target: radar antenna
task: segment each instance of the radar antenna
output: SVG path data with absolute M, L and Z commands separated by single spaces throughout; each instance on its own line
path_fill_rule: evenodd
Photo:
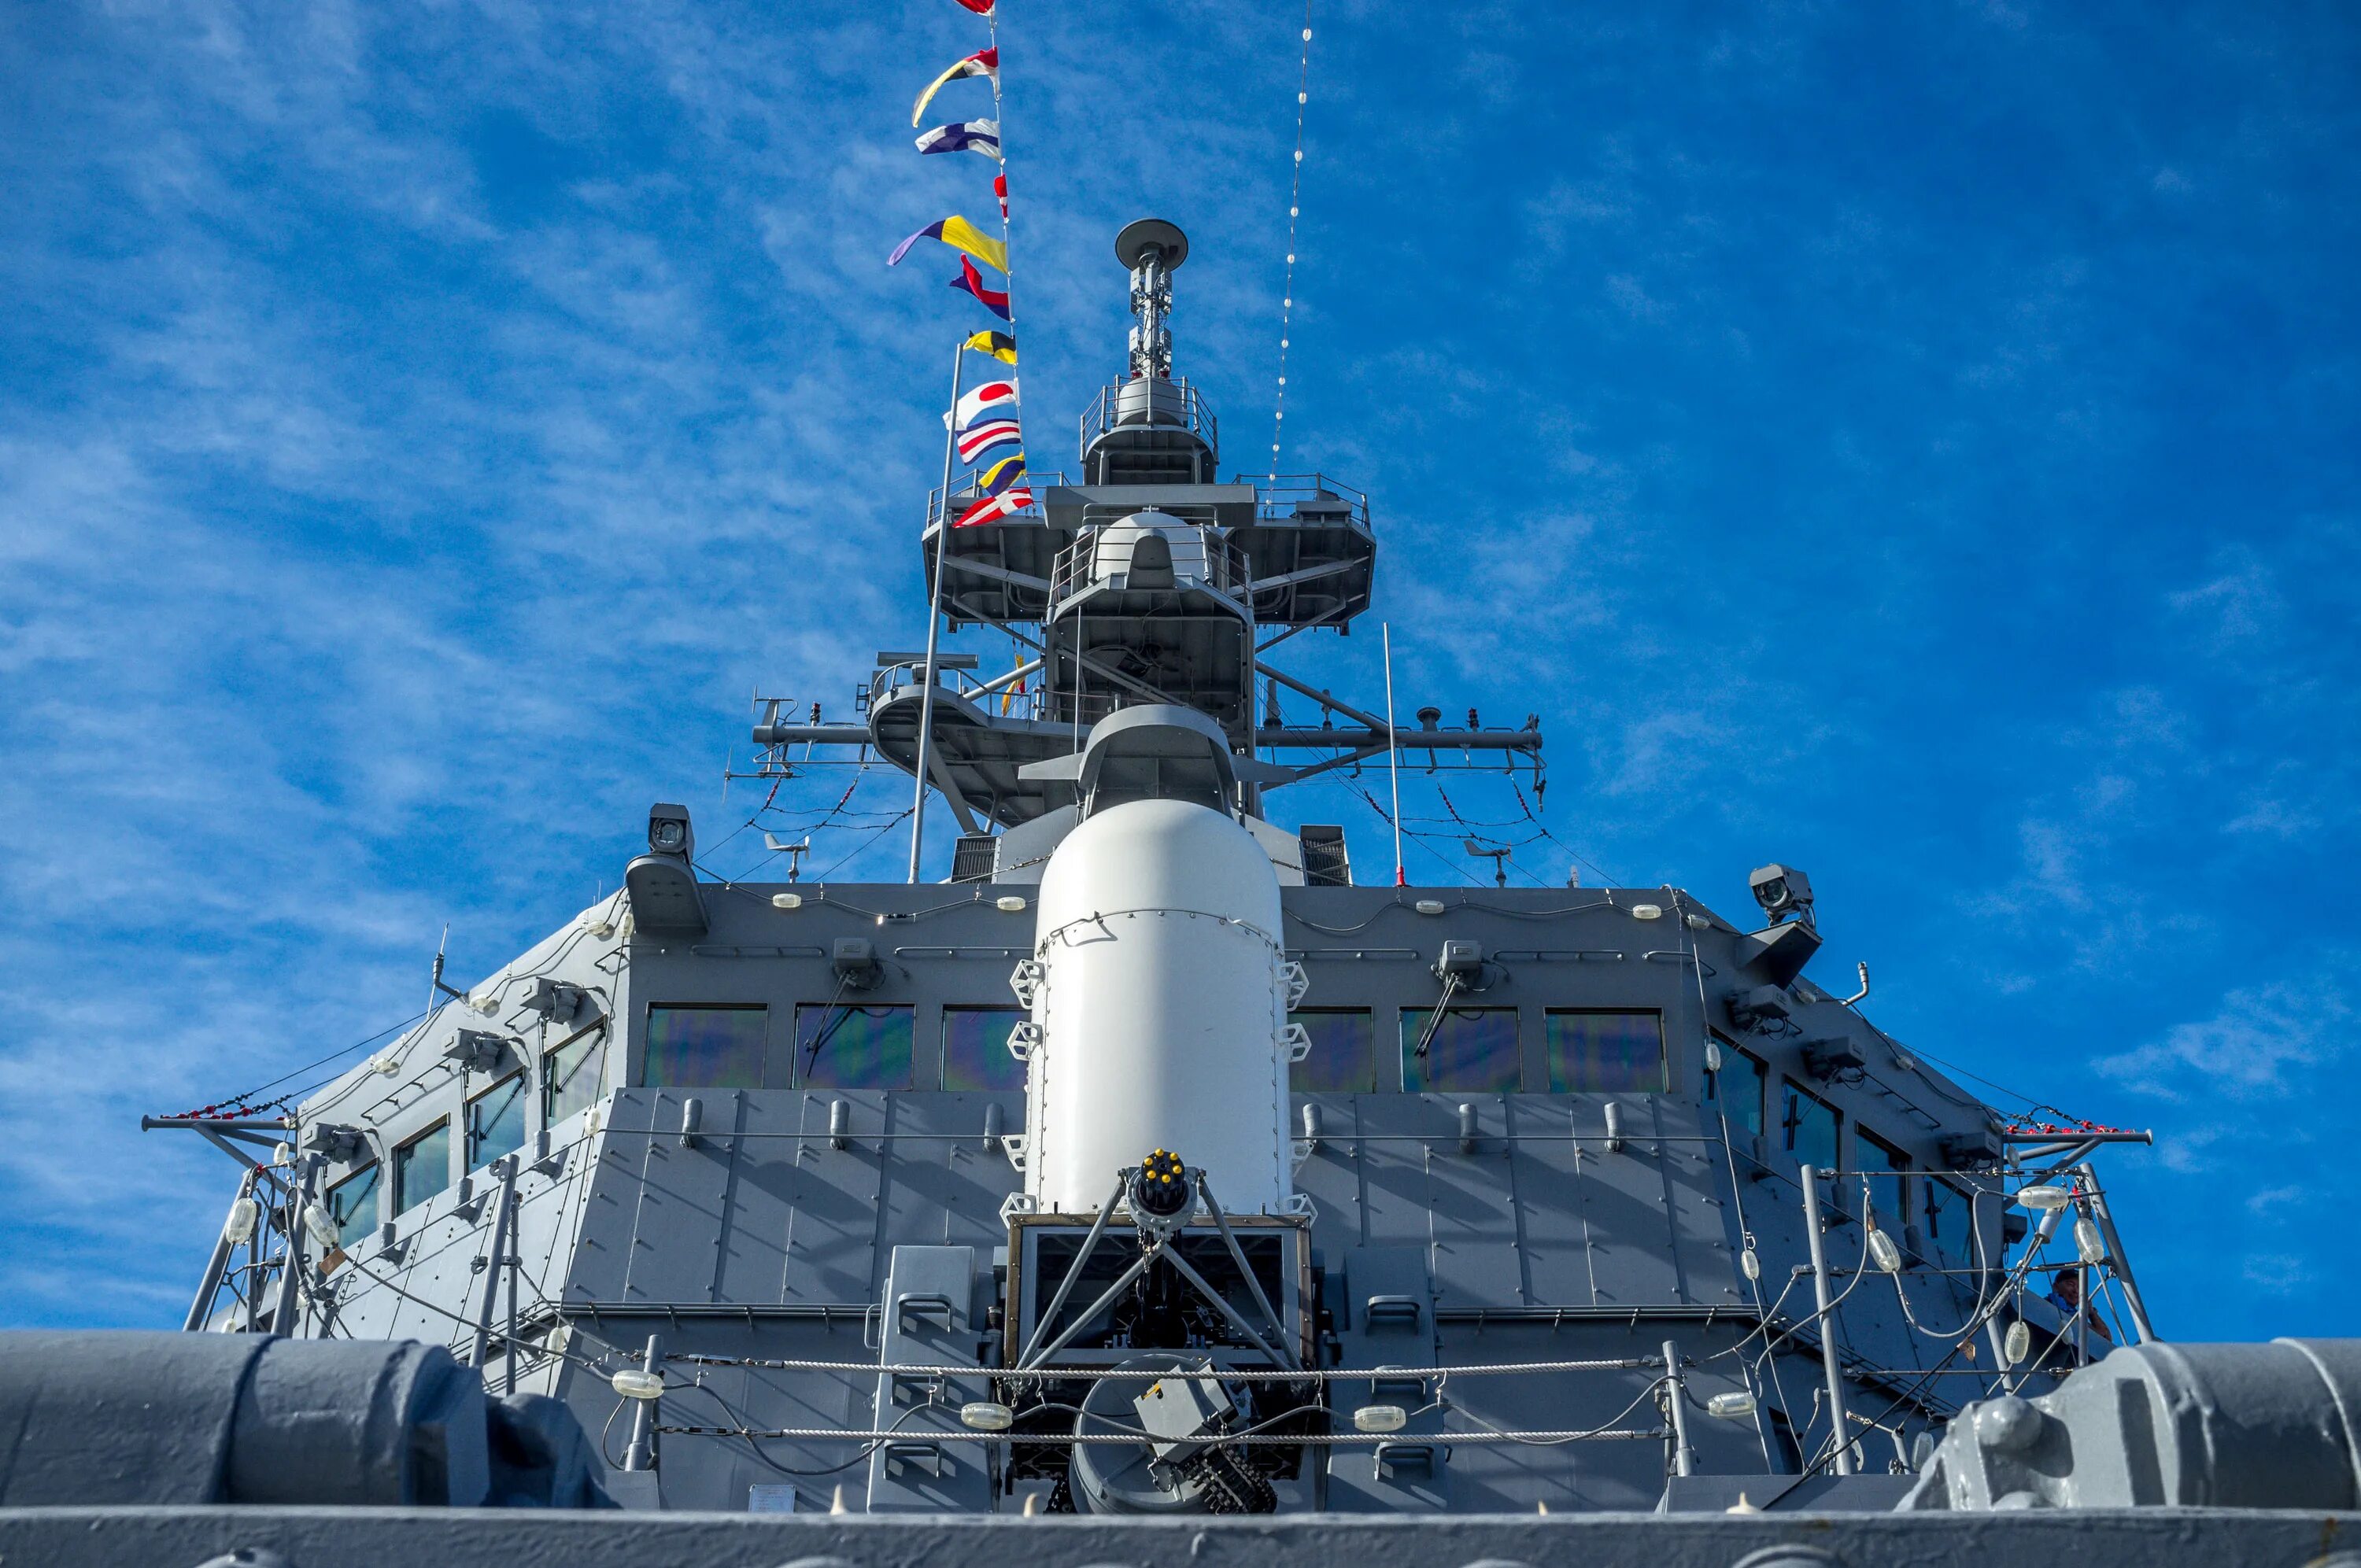
M 1131 273 L 1131 307 L 1137 320 L 1129 338 L 1129 375 L 1135 378 L 1170 379 L 1171 365 L 1171 335 L 1165 323 L 1171 305 L 1170 273 L 1187 258 L 1188 240 L 1179 226 L 1162 219 L 1142 218 L 1125 225 L 1115 239 L 1116 256 Z

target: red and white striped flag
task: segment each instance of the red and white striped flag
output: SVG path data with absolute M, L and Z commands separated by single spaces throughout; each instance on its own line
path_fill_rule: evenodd
M 972 466 L 984 453 L 998 445 L 1018 443 L 1021 439 L 1018 422 L 1014 420 L 993 420 L 958 435 L 957 449 L 959 460 L 963 464 Z
M 958 518 L 954 526 L 965 527 L 1000 521 L 1034 506 L 1034 497 L 1030 490 L 1021 487 L 1004 491 L 999 495 L 987 498 L 971 508 Z

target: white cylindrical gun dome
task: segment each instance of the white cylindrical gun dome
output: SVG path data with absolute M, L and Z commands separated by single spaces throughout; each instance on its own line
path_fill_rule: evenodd
M 1290 1194 L 1286 1045 L 1287 983 L 1278 878 L 1254 837 L 1225 813 L 1189 801 L 1148 797 L 1095 810 L 1056 849 L 1041 881 L 1032 1016 L 1041 1034 L 1028 1058 L 1027 1190 L 1039 1209 L 1086 1213 L 1104 1204 L 1118 1171 L 1160 1147 L 1201 1168 L 1225 1211 L 1280 1212 Z

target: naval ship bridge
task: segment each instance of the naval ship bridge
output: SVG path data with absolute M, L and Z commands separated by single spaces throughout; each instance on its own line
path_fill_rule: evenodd
M 2111 1343 L 2151 1334 L 2092 1157 L 2135 1133 L 2014 1123 L 1888 1036 L 1804 972 L 1823 942 L 1809 879 L 1776 864 L 1749 881 L 1761 916 L 1734 923 L 1682 889 L 1366 886 L 1334 828 L 1286 832 L 1260 815 L 1268 790 L 1394 751 L 1421 765 L 1539 768 L 1540 729 L 1414 728 L 1282 674 L 1265 656 L 1301 630 L 1347 630 L 1373 596 L 1376 547 L 1365 498 L 1327 479 L 1217 482 L 1213 419 L 1171 368 L 1163 313 L 1186 241 L 1150 223 L 1118 242 L 1141 313 L 1128 371 L 1082 420 L 1082 483 L 1043 486 L 1040 516 L 947 528 L 971 494 L 934 498 L 922 543 L 942 620 L 1005 630 L 1031 657 L 994 678 L 941 652 L 883 654 L 854 725 L 796 722 L 782 698 L 755 732 L 768 774 L 793 781 L 835 754 L 927 777 L 962 828 L 950 882 L 721 881 L 701 867 L 688 811 L 660 804 L 617 894 L 280 1117 L 180 1118 L 243 1162 L 242 1188 L 187 1317 L 191 1330 L 443 1343 L 501 1390 L 553 1396 L 591 1433 L 602 1486 L 631 1508 L 913 1513 L 1497 1513 L 1826 1503 L 1887 1508 L 1921 1485 L 1945 1419 L 1986 1394 L 2042 1391 Z M 1261 721 L 1257 682 L 1312 699 L 1318 728 Z

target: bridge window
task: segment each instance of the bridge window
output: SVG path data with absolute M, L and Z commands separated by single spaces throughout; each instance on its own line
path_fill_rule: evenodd
M 1799 1164 L 1808 1163 L 1819 1171 L 1839 1168 L 1839 1113 L 1834 1108 L 1791 1082 L 1784 1085 L 1783 1148 Z
M 1376 1089 L 1375 1019 L 1368 1009 L 1310 1009 L 1290 1013 L 1290 1023 L 1302 1025 L 1312 1043 L 1309 1057 L 1290 1066 L 1290 1089 L 1297 1092 L 1369 1092 Z
M 1864 1172 L 1908 1172 L 1913 1167 L 1907 1154 L 1875 1135 L 1856 1126 L 1857 1160 Z M 1896 1224 L 1910 1223 L 1915 1208 L 1910 1190 L 1916 1184 L 1905 1177 L 1888 1179 L 1879 1177 L 1870 1182 L 1871 1198 L 1880 1212 Z
M 524 1075 L 517 1072 L 469 1101 L 467 1109 L 467 1167 L 472 1170 L 489 1164 L 522 1147 L 525 1130 Z
M 1025 1088 L 1025 1065 L 1010 1055 L 1007 1046 L 1012 1028 L 1028 1016 L 1022 1009 L 1001 1007 L 945 1007 L 942 1021 L 942 1088 L 953 1091 L 1004 1091 Z
M 1947 1181 L 1930 1179 L 1926 1185 L 1926 1229 L 1931 1242 L 1956 1258 L 1966 1259 L 1972 1255 L 1971 1201 L 1967 1195 Z
M 445 1119 L 394 1151 L 394 1211 L 401 1213 L 429 1200 L 451 1185 L 449 1123 Z
M 1740 1133 L 1760 1136 L 1763 1127 L 1763 1110 L 1768 1074 L 1762 1061 L 1725 1042 L 1719 1042 L 1723 1064 L 1718 1073 L 1707 1076 L 1706 1102 L 1725 1117 L 1733 1135 Z
M 795 1082 L 800 1087 L 855 1090 L 906 1090 L 912 1086 L 912 1048 L 915 1010 L 907 1005 L 799 1005 L 796 1012 Z
M 650 1006 L 642 1085 L 651 1087 L 756 1089 L 763 1087 L 768 1010 L 761 1006 Z
M 1551 1010 L 1544 1019 L 1550 1092 L 1663 1092 L 1666 1086 L 1666 1065 L 1661 1018 L 1658 1014 L 1579 1010 Z
M 1515 1008 L 1448 1008 L 1437 1018 L 1435 1008 L 1402 1008 L 1400 1017 L 1404 1091 L 1412 1092 L 1435 1091 L 1505 1092 L 1517 1091 L 1522 1082 Z
M 587 1109 L 599 1098 L 603 1073 L 605 1030 L 596 1028 L 583 1037 L 562 1046 L 544 1058 L 543 1092 L 544 1125 L 553 1125 Z
M 328 1190 L 326 1205 L 341 1244 L 351 1245 L 375 1229 L 378 1223 L 379 1193 L 382 1173 L 381 1167 L 372 1162 Z

